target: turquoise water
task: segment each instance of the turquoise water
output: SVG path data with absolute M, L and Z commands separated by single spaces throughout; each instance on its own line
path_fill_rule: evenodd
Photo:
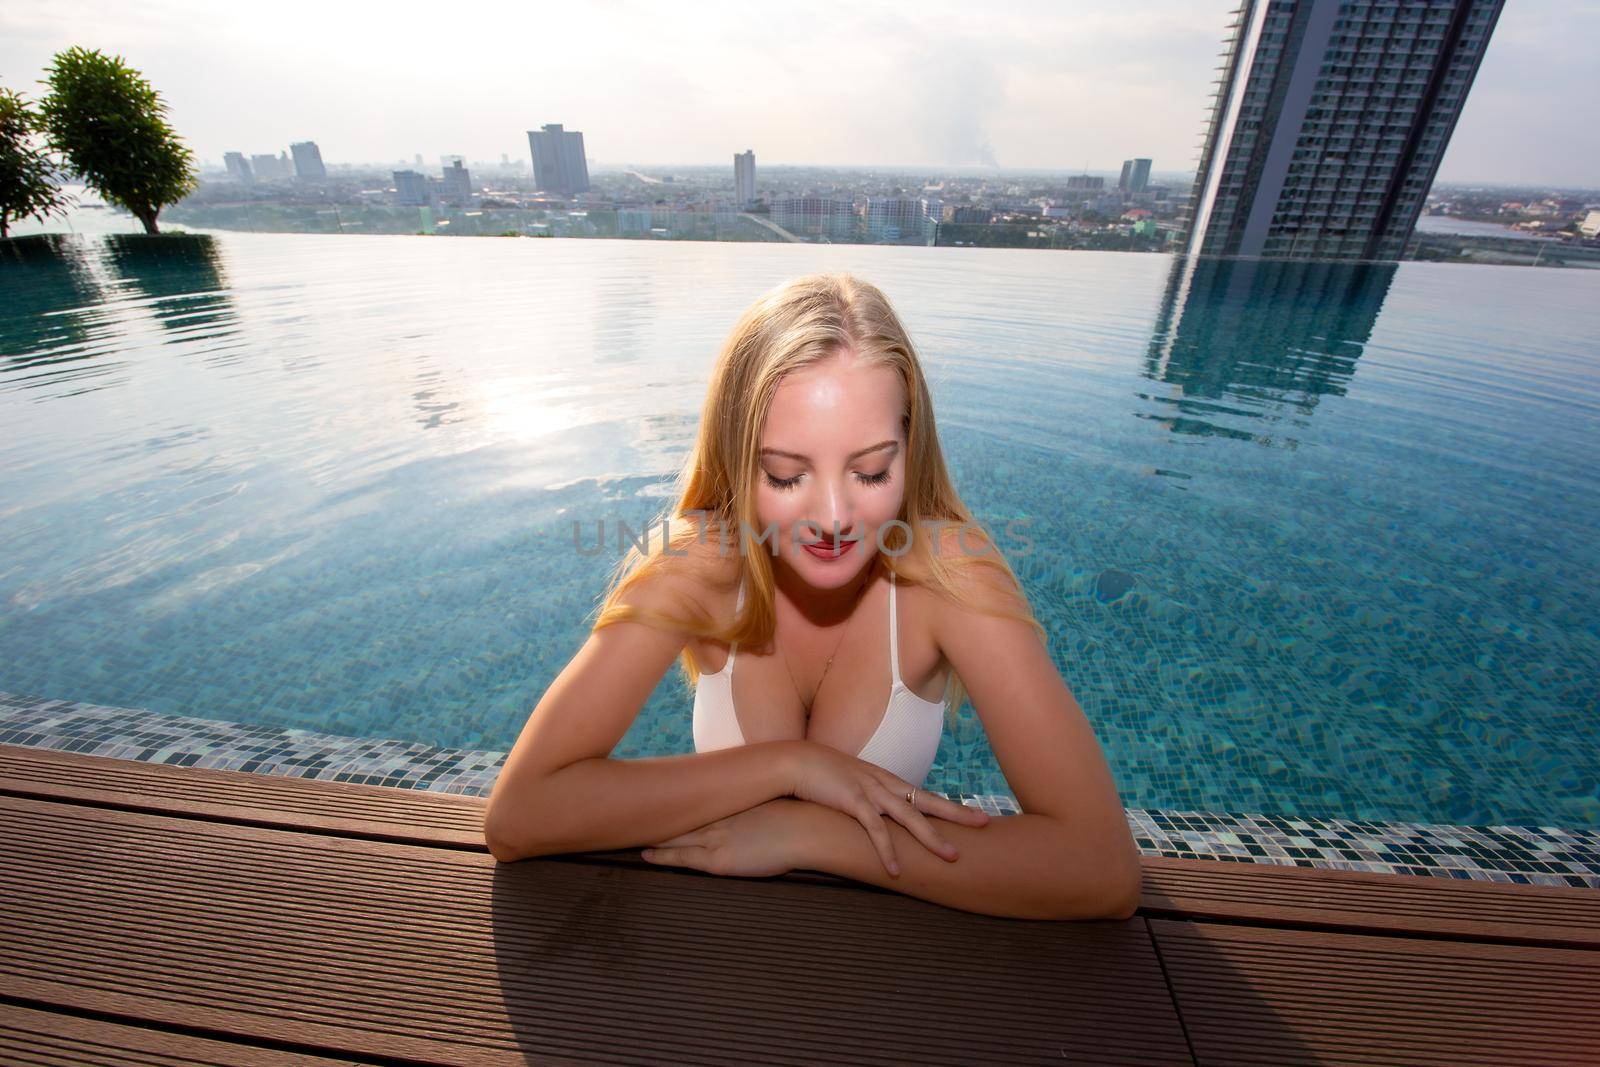
M 1574 272 L 1409 263 L 1396 267 L 1190 263 L 1164 256 L 1012 251 L 237 234 L 220 236 L 31 238 L 0 244 L 0 690 L 450 746 L 508 748 L 540 693 L 581 643 L 613 556 L 572 551 L 572 517 L 647 522 L 692 439 L 708 369 L 725 331 L 754 296 L 788 275 L 829 267 L 856 271 L 888 290 L 921 347 L 958 488 L 985 521 L 1027 518 L 1033 552 L 1015 557 L 1064 675 L 1096 727 L 1129 806 L 1468 823 L 1600 826 L 1600 634 L 1597 623 L 1600 277 Z M 625 757 L 691 750 L 688 694 L 676 671 L 664 680 L 616 753 Z M 928 785 L 944 790 L 1007 791 L 971 707 L 944 743 Z

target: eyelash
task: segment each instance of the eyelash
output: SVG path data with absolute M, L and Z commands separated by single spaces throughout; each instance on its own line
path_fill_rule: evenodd
M 770 487 L 776 490 L 783 491 L 793 488 L 798 482 L 800 474 L 787 479 L 778 479 L 763 471 Z M 886 484 L 890 478 L 890 470 L 886 469 L 876 475 L 856 475 L 862 484 L 875 487 Z

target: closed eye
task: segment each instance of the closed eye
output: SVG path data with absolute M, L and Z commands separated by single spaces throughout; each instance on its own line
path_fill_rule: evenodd
M 874 474 L 868 475 L 857 472 L 857 478 L 861 484 L 869 486 L 880 486 L 885 484 L 890 480 L 891 470 L 887 468 L 881 472 Z M 768 485 L 775 490 L 784 491 L 791 489 L 797 485 L 802 475 L 798 474 L 786 479 L 779 479 L 764 471 Z

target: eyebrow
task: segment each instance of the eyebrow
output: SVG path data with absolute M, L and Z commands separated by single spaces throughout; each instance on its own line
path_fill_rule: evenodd
M 853 452 L 846 458 L 847 462 L 854 460 L 866 454 L 888 448 L 898 447 L 898 441 L 889 439 Z M 759 453 L 763 456 L 772 455 L 809 463 L 811 459 L 804 455 L 774 448 L 762 448 Z

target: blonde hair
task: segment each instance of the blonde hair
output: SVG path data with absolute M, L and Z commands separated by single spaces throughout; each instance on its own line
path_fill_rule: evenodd
M 1034 617 L 1018 579 L 983 526 L 975 521 L 952 485 L 938 438 L 928 385 L 909 336 L 885 295 L 876 287 L 846 273 L 818 273 L 795 278 L 766 292 L 740 317 L 722 347 L 711 377 L 694 446 L 679 474 L 674 494 L 677 501 L 659 517 L 665 537 L 633 544 L 618 563 L 592 631 L 623 621 L 638 621 L 695 637 L 765 648 L 774 634 L 774 581 L 770 549 L 746 551 L 744 533 L 758 530 L 755 487 L 759 472 L 759 437 L 777 388 L 787 375 L 848 352 L 870 365 L 891 369 L 902 382 L 906 405 L 902 420 L 906 448 L 904 501 L 898 518 L 910 528 L 886 527 L 873 563 L 961 604 L 1027 622 L 1047 646 L 1047 633 Z M 726 591 L 747 579 L 744 607 L 729 626 L 720 628 L 699 603 L 681 597 L 682 613 L 671 616 L 620 601 L 629 588 L 687 553 L 697 540 L 725 546 L 731 541 L 741 561 Z M 973 567 L 989 569 L 1004 589 L 1015 591 L 1022 610 L 998 609 L 979 603 L 956 581 L 962 572 Z M 961 535 L 981 533 L 980 554 L 942 552 L 923 533 L 933 521 L 966 528 Z M 945 691 L 951 722 L 968 693 L 952 667 Z M 680 659 L 689 687 L 698 683 L 699 671 L 687 646 Z

